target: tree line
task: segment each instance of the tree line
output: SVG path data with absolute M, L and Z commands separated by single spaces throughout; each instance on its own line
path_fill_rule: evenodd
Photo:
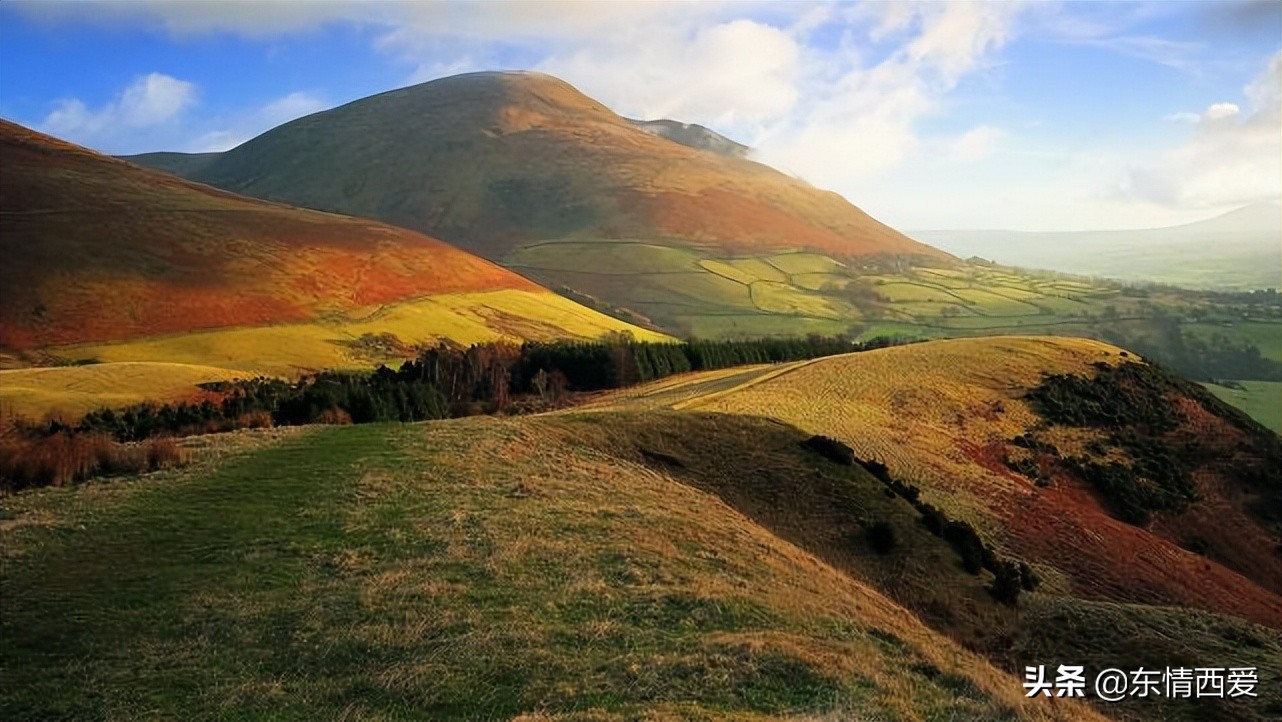
M 859 343 L 845 336 L 730 340 L 692 340 L 676 343 L 640 342 L 625 333 L 596 341 L 529 342 L 521 345 L 499 342 L 463 346 L 445 343 L 427 349 L 395 370 L 382 365 L 372 372 L 322 372 L 291 381 L 266 377 L 202 385 L 213 397 L 199 402 L 168 404 L 145 403 L 122 409 L 92 411 L 75 424 L 53 421 L 27 428 L 36 437 L 62 433 L 102 433 L 124 443 L 161 436 L 216 432 L 239 428 L 320 423 L 409 422 L 488 413 L 517 413 L 564 406 L 573 393 L 619 388 L 680 373 L 749 364 L 786 362 L 885 347 L 901 342 L 883 337 Z

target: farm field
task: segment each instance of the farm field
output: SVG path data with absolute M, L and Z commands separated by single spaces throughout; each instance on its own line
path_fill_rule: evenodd
M 1223 400 L 1242 410 L 1265 426 L 1282 435 L 1282 382 L 1242 381 L 1235 384 L 1241 388 L 1232 388 L 1217 384 L 1204 384 L 1210 391 Z
M 657 240 L 647 242 L 606 239 L 543 243 L 518 249 L 503 260 L 504 264 L 541 282 L 607 301 L 611 307 L 630 310 L 679 335 L 738 337 L 758 334 L 846 332 L 867 336 L 888 331 L 921 338 L 1014 333 L 1098 336 L 1108 324 L 1149 319 L 1162 312 L 1181 318 L 1193 308 L 1199 312 L 1180 323 L 1191 334 L 1221 333 L 1232 340 L 1257 344 L 1265 357 L 1282 361 L 1282 317 L 1255 309 L 1255 317 L 1242 319 L 1243 311 L 1223 302 L 1172 289 L 1127 293 L 1121 286 L 1035 272 L 966 263 L 897 267 L 893 272 L 841 262 L 820 254 L 796 252 L 727 257 L 717 251 Z M 1221 317 L 1219 322 L 1197 321 L 1195 317 Z

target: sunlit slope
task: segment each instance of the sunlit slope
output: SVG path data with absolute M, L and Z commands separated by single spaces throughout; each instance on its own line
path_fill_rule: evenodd
M 327 368 L 366 371 L 381 363 L 393 366 L 412 353 L 413 345 L 444 338 L 463 344 L 499 341 L 552 340 L 570 338 L 592 339 L 627 328 L 638 340 L 665 340 L 662 335 L 638 328 L 631 328 L 562 297 L 546 293 L 512 289 L 479 293 L 443 294 L 392 305 L 364 309 L 303 323 L 207 330 L 114 342 L 79 344 L 43 349 L 43 355 L 90 364 L 82 365 L 0 370 L 0 412 L 38 418 L 53 411 L 73 416 L 102 407 L 116 407 L 146 401 L 162 402 L 190 398 L 200 383 L 264 375 L 290 377 Z M 530 308 L 538 309 L 538 316 L 530 316 Z
M 596 416 L 505 419 L 475 418 L 421 425 L 321 428 L 231 460 L 138 481 L 22 495 L 5 501 L 11 522 L 0 528 L 5 558 L 1 709 L 8 719 L 129 715 L 143 704 L 155 715 L 196 719 L 430 718 L 435 719 L 741 719 L 1101 719 L 1070 700 L 1024 700 L 1019 681 L 925 627 L 910 612 L 785 538 L 786 531 L 716 489 L 732 480 L 763 490 L 783 479 L 838 487 L 846 474 L 799 447 L 803 434 L 757 418 Z M 669 469 L 644 454 L 666 438 L 689 442 L 674 453 L 701 453 L 721 467 L 717 474 Z
M 167 402 L 190 399 L 199 392 L 198 383 L 229 380 L 245 374 L 227 369 L 197 365 L 149 362 L 124 363 L 0 370 L 0 421 L 11 415 L 37 419 L 48 413 L 60 414 L 72 418 L 101 407 L 123 407 L 147 401 Z
M 1089 598 L 1187 606 L 1232 614 L 1282 627 L 1282 583 L 1273 553 L 1278 533 L 1247 512 L 1262 500 L 1257 493 L 1228 483 L 1215 469 L 1199 469 L 1194 475 L 1200 499 L 1182 513 L 1159 513 L 1148 531 L 1114 517 L 1089 484 L 1067 475 L 1044 487 L 1009 467 L 1004 460 L 1020 456 L 1013 439 L 1045 426 L 1022 397 L 1048 373 L 1093 375 L 1096 363 L 1114 364 L 1127 360 L 1120 349 L 1085 339 L 1000 337 L 928 342 L 796 364 L 762 377 L 748 377 L 735 389 L 712 387 L 702 396 L 697 387 L 709 383 L 693 377 L 676 407 L 693 410 L 763 415 L 844 440 L 863 457 L 884 461 L 895 477 L 920 486 L 928 501 L 986 531 L 992 542 L 1022 558 L 1043 563 L 1062 589 Z M 1223 445 L 1226 461 L 1240 450 L 1261 454 L 1258 442 L 1173 388 L 1168 402 L 1186 416 L 1177 432 Z M 1104 439 L 1101 433 L 1052 425 L 1043 431 L 1068 454 L 1091 456 L 1090 442 Z M 1179 546 L 1200 537 L 1215 550 L 1207 558 Z M 630 405 L 645 405 L 645 395 L 632 392 Z
M 495 341 L 551 340 L 567 338 L 593 339 L 625 329 L 641 340 L 659 341 L 667 338 L 660 334 L 628 326 L 558 296 L 539 291 L 509 290 L 477 293 L 444 294 L 387 306 L 366 308 L 303 323 L 211 330 L 106 343 L 69 345 L 49 349 L 49 353 L 69 359 L 93 359 L 107 363 L 159 359 L 177 363 L 207 363 L 244 372 L 286 376 L 319 369 L 368 369 L 410 354 L 406 346 L 442 338 L 465 344 Z M 531 317 L 529 308 L 538 308 L 538 315 Z
M 528 242 L 579 237 L 674 239 L 685 245 L 711 246 L 742 251 L 817 249 L 844 257 L 886 253 L 948 257 L 881 224 L 840 197 L 750 160 L 697 149 L 645 131 L 562 81 L 541 73 L 483 73 L 458 75 L 370 97 L 284 124 L 190 171 L 190 177 L 248 195 L 381 220 L 421 230 L 496 260 Z M 178 169 L 169 158 L 164 167 Z
M 557 327 L 567 313 L 565 304 L 533 283 L 498 266 L 426 236 L 374 222 L 297 209 L 238 196 L 112 159 L 0 120 L 0 248 L 5 260 L 0 266 L 0 348 L 26 350 L 77 343 L 114 341 L 208 329 L 308 322 L 413 299 L 446 294 L 457 300 L 472 294 L 511 291 L 525 294 L 520 304 L 509 304 L 504 311 L 539 327 Z M 597 327 L 624 330 L 629 326 L 584 309 L 579 315 Z

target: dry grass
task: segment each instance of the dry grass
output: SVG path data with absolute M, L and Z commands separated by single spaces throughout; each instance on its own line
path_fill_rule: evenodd
M 187 718 L 379 718 L 408 710 L 431 719 L 549 718 L 554 719 L 879 719 L 892 712 L 900 719 L 1099 719 L 1083 705 L 1049 705 L 1023 699 L 1018 681 L 922 625 L 911 613 L 717 498 L 620 453 L 617 442 L 645 420 L 615 422 L 594 416 L 503 419 L 477 418 L 410 426 L 360 426 L 324 429 L 219 467 L 205 475 L 76 513 L 64 523 L 87 525 L 82 535 L 62 537 L 29 524 L 8 531 L 7 545 L 24 563 L 4 580 L 6 596 L 19 602 L 5 618 L 5 666 L 17 674 L 0 703 L 18 717 L 79 716 L 91 708 L 122 711 L 141 696 L 162 717 L 180 711 Z M 21 656 L 29 636 L 71 623 L 36 656 Z M 49 492 L 17 501 L 30 516 L 65 499 Z M 123 554 L 147 575 L 123 574 L 107 561 Z M 803 465 L 807 458 L 788 431 L 787 452 Z M 766 429 L 754 420 L 743 432 Z
M 123 407 L 147 401 L 164 402 L 187 400 L 199 392 L 196 384 L 213 381 L 227 381 L 248 375 L 243 372 L 203 365 L 136 361 L 71 366 L 0 370 L 0 404 L 7 414 L 39 419 L 49 413 L 77 418 L 87 412 L 103 407 Z
M 495 341 L 548 340 L 559 338 L 595 339 L 610 332 L 630 331 L 640 340 L 665 340 L 669 337 L 640 329 L 578 305 L 558 295 L 540 291 L 506 290 L 491 292 L 432 296 L 399 303 L 332 314 L 322 321 L 254 327 L 219 329 L 101 344 L 81 344 L 48 349 L 51 353 L 70 358 L 96 358 L 106 362 L 158 361 L 180 364 L 209 364 L 241 374 L 293 375 L 305 369 L 369 368 L 380 359 L 353 352 L 345 343 L 367 334 L 391 333 L 408 345 L 448 339 L 465 344 Z
M 0 491 L 14 491 L 33 487 L 52 486 L 59 487 L 81 482 L 97 476 L 135 474 L 174 466 L 187 462 L 187 452 L 172 438 L 159 438 L 131 444 L 121 444 L 102 434 L 71 434 L 63 432 L 39 439 L 6 438 L 0 441 Z

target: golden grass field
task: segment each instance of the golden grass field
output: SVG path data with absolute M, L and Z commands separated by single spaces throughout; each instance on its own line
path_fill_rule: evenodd
M 1083 373 L 1096 361 L 1121 361 L 1120 350 L 1107 344 L 1086 339 L 1027 337 L 1020 336 L 934 341 L 836 357 L 780 365 L 760 377 L 747 378 L 742 386 L 706 394 L 704 385 L 727 374 L 724 370 L 659 381 L 670 395 L 685 386 L 678 408 L 729 413 L 764 413 L 812 432 L 834 435 L 850 443 L 862 457 L 884 461 L 895 475 L 909 479 L 940 480 L 942 495 L 965 494 L 968 487 L 1010 482 L 999 479 L 973 484 L 942 483 L 945 479 L 975 476 L 974 461 L 956 450 L 958 438 L 972 439 L 976 445 L 1017 435 L 1036 419 L 1016 396 L 1037 383 L 1044 372 Z M 600 403 L 609 408 L 627 399 L 644 405 L 650 386 L 603 397 Z M 979 413 L 1000 405 L 1002 413 Z M 968 498 L 958 509 L 974 508 Z
M 0 370 L 0 418 L 18 416 L 36 419 L 49 415 L 72 419 L 102 407 L 123 407 L 147 401 L 166 402 L 185 399 L 197 391 L 197 384 L 243 377 L 245 373 L 209 366 L 159 362 L 122 362 L 95 365 Z
M 640 329 L 591 310 L 552 293 L 517 290 L 499 291 L 431 296 L 399 304 L 359 309 L 314 322 L 192 332 L 178 335 L 99 344 L 83 344 L 51 348 L 50 353 L 71 359 L 94 358 L 104 362 L 137 361 L 143 360 L 193 364 L 204 363 L 239 371 L 280 375 L 327 368 L 371 368 L 374 362 L 344 346 L 342 341 L 355 341 L 365 334 L 391 333 L 407 345 L 445 339 L 464 344 L 492 341 L 550 340 L 557 338 L 595 339 L 609 332 L 629 331 L 642 340 L 667 340 L 668 336 Z
M 546 291 L 506 290 L 433 296 L 403 303 L 357 310 L 314 322 L 203 331 L 109 343 L 81 344 L 48 349 L 46 353 L 71 361 L 97 360 L 87 365 L 0 370 L 0 408 L 6 413 L 38 418 L 55 411 L 74 416 L 101 407 L 115 407 L 148 400 L 160 402 L 179 399 L 196 391 L 194 384 L 262 375 L 290 378 L 304 372 L 331 369 L 370 370 L 378 363 L 398 364 L 400 356 L 350 346 L 364 335 L 393 334 L 401 344 L 412 345 L 443 339 L 464 344 L 498 341 L 549 340 L 569 338 L 595 339 L 608 333 L 627 331 L 640 340 L 663 341 L 669 337 L 624 323 Z
M 727 384 L 720 372 L 666 380 L 654 393 L 644 386 L 625 394 L 602 396 L 595 407 L 602 410 L 663 407 L 734 414 L 758 414 L 847 442 L 861 457 L 885 462 L 894 477 L 919 486 L 928 500 L 952 517 L 968 521 L 1000 549 L 1017 549 L 1043 563 L 1048 587 L 1062 591 L 1082 589 L 1115 601 L 1153 600 L 1235 614 L 1267 624 L 1282 621 L 1282 597 L 1270 590 L 1275 576 L 1261 572 L 1269 538 L 1244 516 L 1240 503 L 1225 501 L 1211 481 L 1205 489 L 1205 506 L 1241 532 L 1241 539 L 1225 538 L 1224 548 L 1236 548 L 1235 569 L 1252 570 L 1250 579 L 1180 547 L 1182 528 L 1200 528 L 1199 534 L 1213 534 L 1197 505 L 1155 536 L 1112 517 L 1086 487 L 1065 481 L 1044 489 L 1003 465 L 1012 439 L 1034 427 L 1040 420 L 1021 397 L 1047 373 L 1093 374 L 1092 363 L 1125 361 L 1122 350 L 1093 340 L 1037 337 L 999 337 L 935 341 L 747 371 Z M 1084 454 L 1087 443 L 1106 439 L 1103 431 L 1057 427 L 1044 431 L 1066 454 Z M 1124 548 L 1128 562 L 1119 565 L 1114 557 Z M 1215 426 L 1202 433 L 1230 433 Z

